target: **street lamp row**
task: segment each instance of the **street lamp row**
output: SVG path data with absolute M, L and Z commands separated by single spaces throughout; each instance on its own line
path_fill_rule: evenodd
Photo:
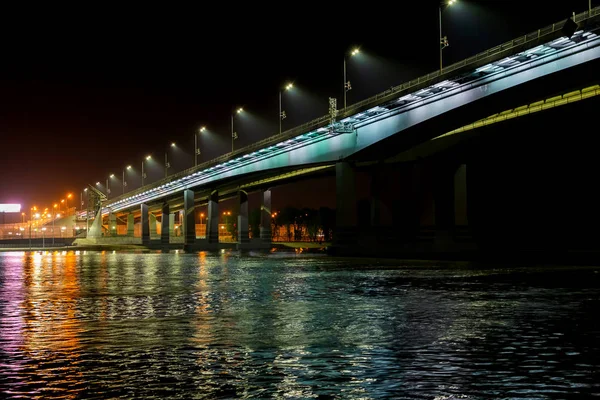
M 442 36 L 442 8 L 452 6 L 458 0 L 446 0 L 440 3 L 439 10 L 439 51 L 440 73 L 443 67 L 442 56 L 442 50 L 450 45 L 446 36 Z M 351 82 L 347 76 L 347 59 L 360 53 L 360 48 L 353 48 L 350 52 L 345 54 L 343 60 L 343 83 L 344 111 L 347 107 L 347 93 L 352 89 Z M 282 92 L 291 90 L 294 86 L 293 83 L 286 83 L 279 91 L 279 112 L 278 116 L 279 126 L 279 134 L 282 134 L 282 122 L 287 116 L 282 107 Z M 231 114 L 231 152 L 234 153 L 234 141 L 240 137 L 234 129 L 234 118 L 237 114 L 241 114 L 244 110 L 241 106 Z M 198 143 L 198 134 L 202 133 L 206 131 L 206 127 L 202 126 L 198 131 L 194 133 L 194 166 L 198 166 L 198 157 L 201 153 Z M 168 157 L 168 153 L 165 151 L 165 162 L 164 166 L 165 174 L 165 178 L 168 177 L 168 170 L 171 166 Z M 144 159 L 142 161 L 141 184 L 143 188 L 146 175 L 144 171 Z M 125 178 L 125 170 L 124 168 L 122 183 L 124 195 L 127 184 Z M 109 179 L 106 180 L 106 188 L 107 194 L 110 194 Z M 145 160 L 150 160 L 152 156 L 148 155 Z M 171 147 L 176 147 L 176 143 L 171 143 Z M 132 168 L 130 165 L 125 168 L 128 170 Z M 111 173 L 110 178 L 115 176 Z M 96 185 L 101 185 L 98 181 Z

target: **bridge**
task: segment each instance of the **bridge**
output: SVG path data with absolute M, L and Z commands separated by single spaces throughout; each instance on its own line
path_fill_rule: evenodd
M 262 191 L 261 241 L 268 245 L 271 240 L 271 188 L 279 184 L 324 173 L 336 174 L 337 210 L 336 245 L 342 248 L 356 246 L 357 214 L 354 182 L 356 168 L 385 163 L 427 143 L 442 139 L 442 135 L 472 129 L 479 119 L 489 116 L 490 105 L 500 109 L 511 107 L 511 115 L 520 116 L 538 106 L 541 111 L 548 100 L 554 105 L 559 99 L 544 99 L 541 104 L 531 103 L 516 111 L 515 99 L 506 94 L 546 77 L 558 76 L 564 72 L 600 60 L 600 38 L 598 34 L 600 6 L 566 20 L 558 22 L 411 81 L 397 86 L 341 110 L 330 110 L 329 114 L 266 139 L 111 199 L 102 198 L 97 201 L 96 216 L 87 236 L 93 240 L 102 238 L 102 216 L 108 216 L 109 232 L 117 223 L 117 214 L 127 214 L 128 237 L 132 237 L 135 216 L 141 221 L 141 243 L 149 244 L 156 216 L 161 215 L 161 244 L 172 243 L 174 211 L 180 212 L 185 245 L 212 248 L 218 243 L 219 199 L 239 197 L 240 211 L 238 218 L 238 247 L 248 246 L 248 192 Z M 206 240 L 196 239 L 194 207 L 199 204 L 208 204 Z M 451 175 L 454 181 L 464 179 L 464 166 L 458 166 Z M 460 225 L 454 211 L 443 218 L 452 221 L 441 225 Z M 576 98 L 581 100 L 597 93 L 595 89 L 582 93 L 579 87 Z M 543 91 L 529 95 L 544 96 Z M 149 209 L 157 210 L 149 215 Z

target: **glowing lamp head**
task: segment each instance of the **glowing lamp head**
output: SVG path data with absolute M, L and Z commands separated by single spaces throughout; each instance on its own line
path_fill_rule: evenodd
M 110 174 L 109 178 L 110 176 L 110 178 L 114 178 L 114 174 Z
M 243 108 L 240 107 L 237 111 L 238 114 L 242 112 L 243 112 Z
M 133 167 L 130 165 L 129 165 L 125 168 L 128 170 L 129 170 Z
M 202 126 L 199 130 L 201 132 L 202 132 L 206 131 L 206 127 Z
M 146 160 L 150 160 L 151 158 L 151 157 L 149 154 L 146 158 Z
M 67 198 L 70 198 L 68 199 L 72 198 L 72 194 L 69 193 L 67 196 Z
M 361 51 L 357 48 L 356 48 L 352 50 L 350 54 L 352 55 L 350 56 L 353 56 L 359 53 Z
M 174 142 L 172 142 L 171 145 L 171 147 L 176 147 L 176 143 Z
M 286 90 L 289 90 L 293 88 L 293 83 L 288 83 L 285 87 Z
M 97 183 L 96 181 L 96 186 L 99 186 L 100 184 L 99 180 Z M 61 202 L 62 202 L 62 201 L 61 200 Z

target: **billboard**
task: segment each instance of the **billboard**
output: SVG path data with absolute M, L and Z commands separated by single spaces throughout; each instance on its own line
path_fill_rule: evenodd
M 0 204 L 0 213 L 4 212 L 7 213 L 17 213 L 21 212 L 21 205 L 19 204 Z

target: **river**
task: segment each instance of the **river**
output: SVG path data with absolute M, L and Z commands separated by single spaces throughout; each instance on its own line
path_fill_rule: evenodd
M 201 398 L 372 399 L 387 398 L 426 399 L 520 399 L 587 398 L 600 395 L 600 268 L 535 266 L 497 264 L 401 262 L 334 258 L 305 252 L 241 254 L 228 250 L 210 253 L 65 251 L 0 253 L 0 391 L 4 398 Z

